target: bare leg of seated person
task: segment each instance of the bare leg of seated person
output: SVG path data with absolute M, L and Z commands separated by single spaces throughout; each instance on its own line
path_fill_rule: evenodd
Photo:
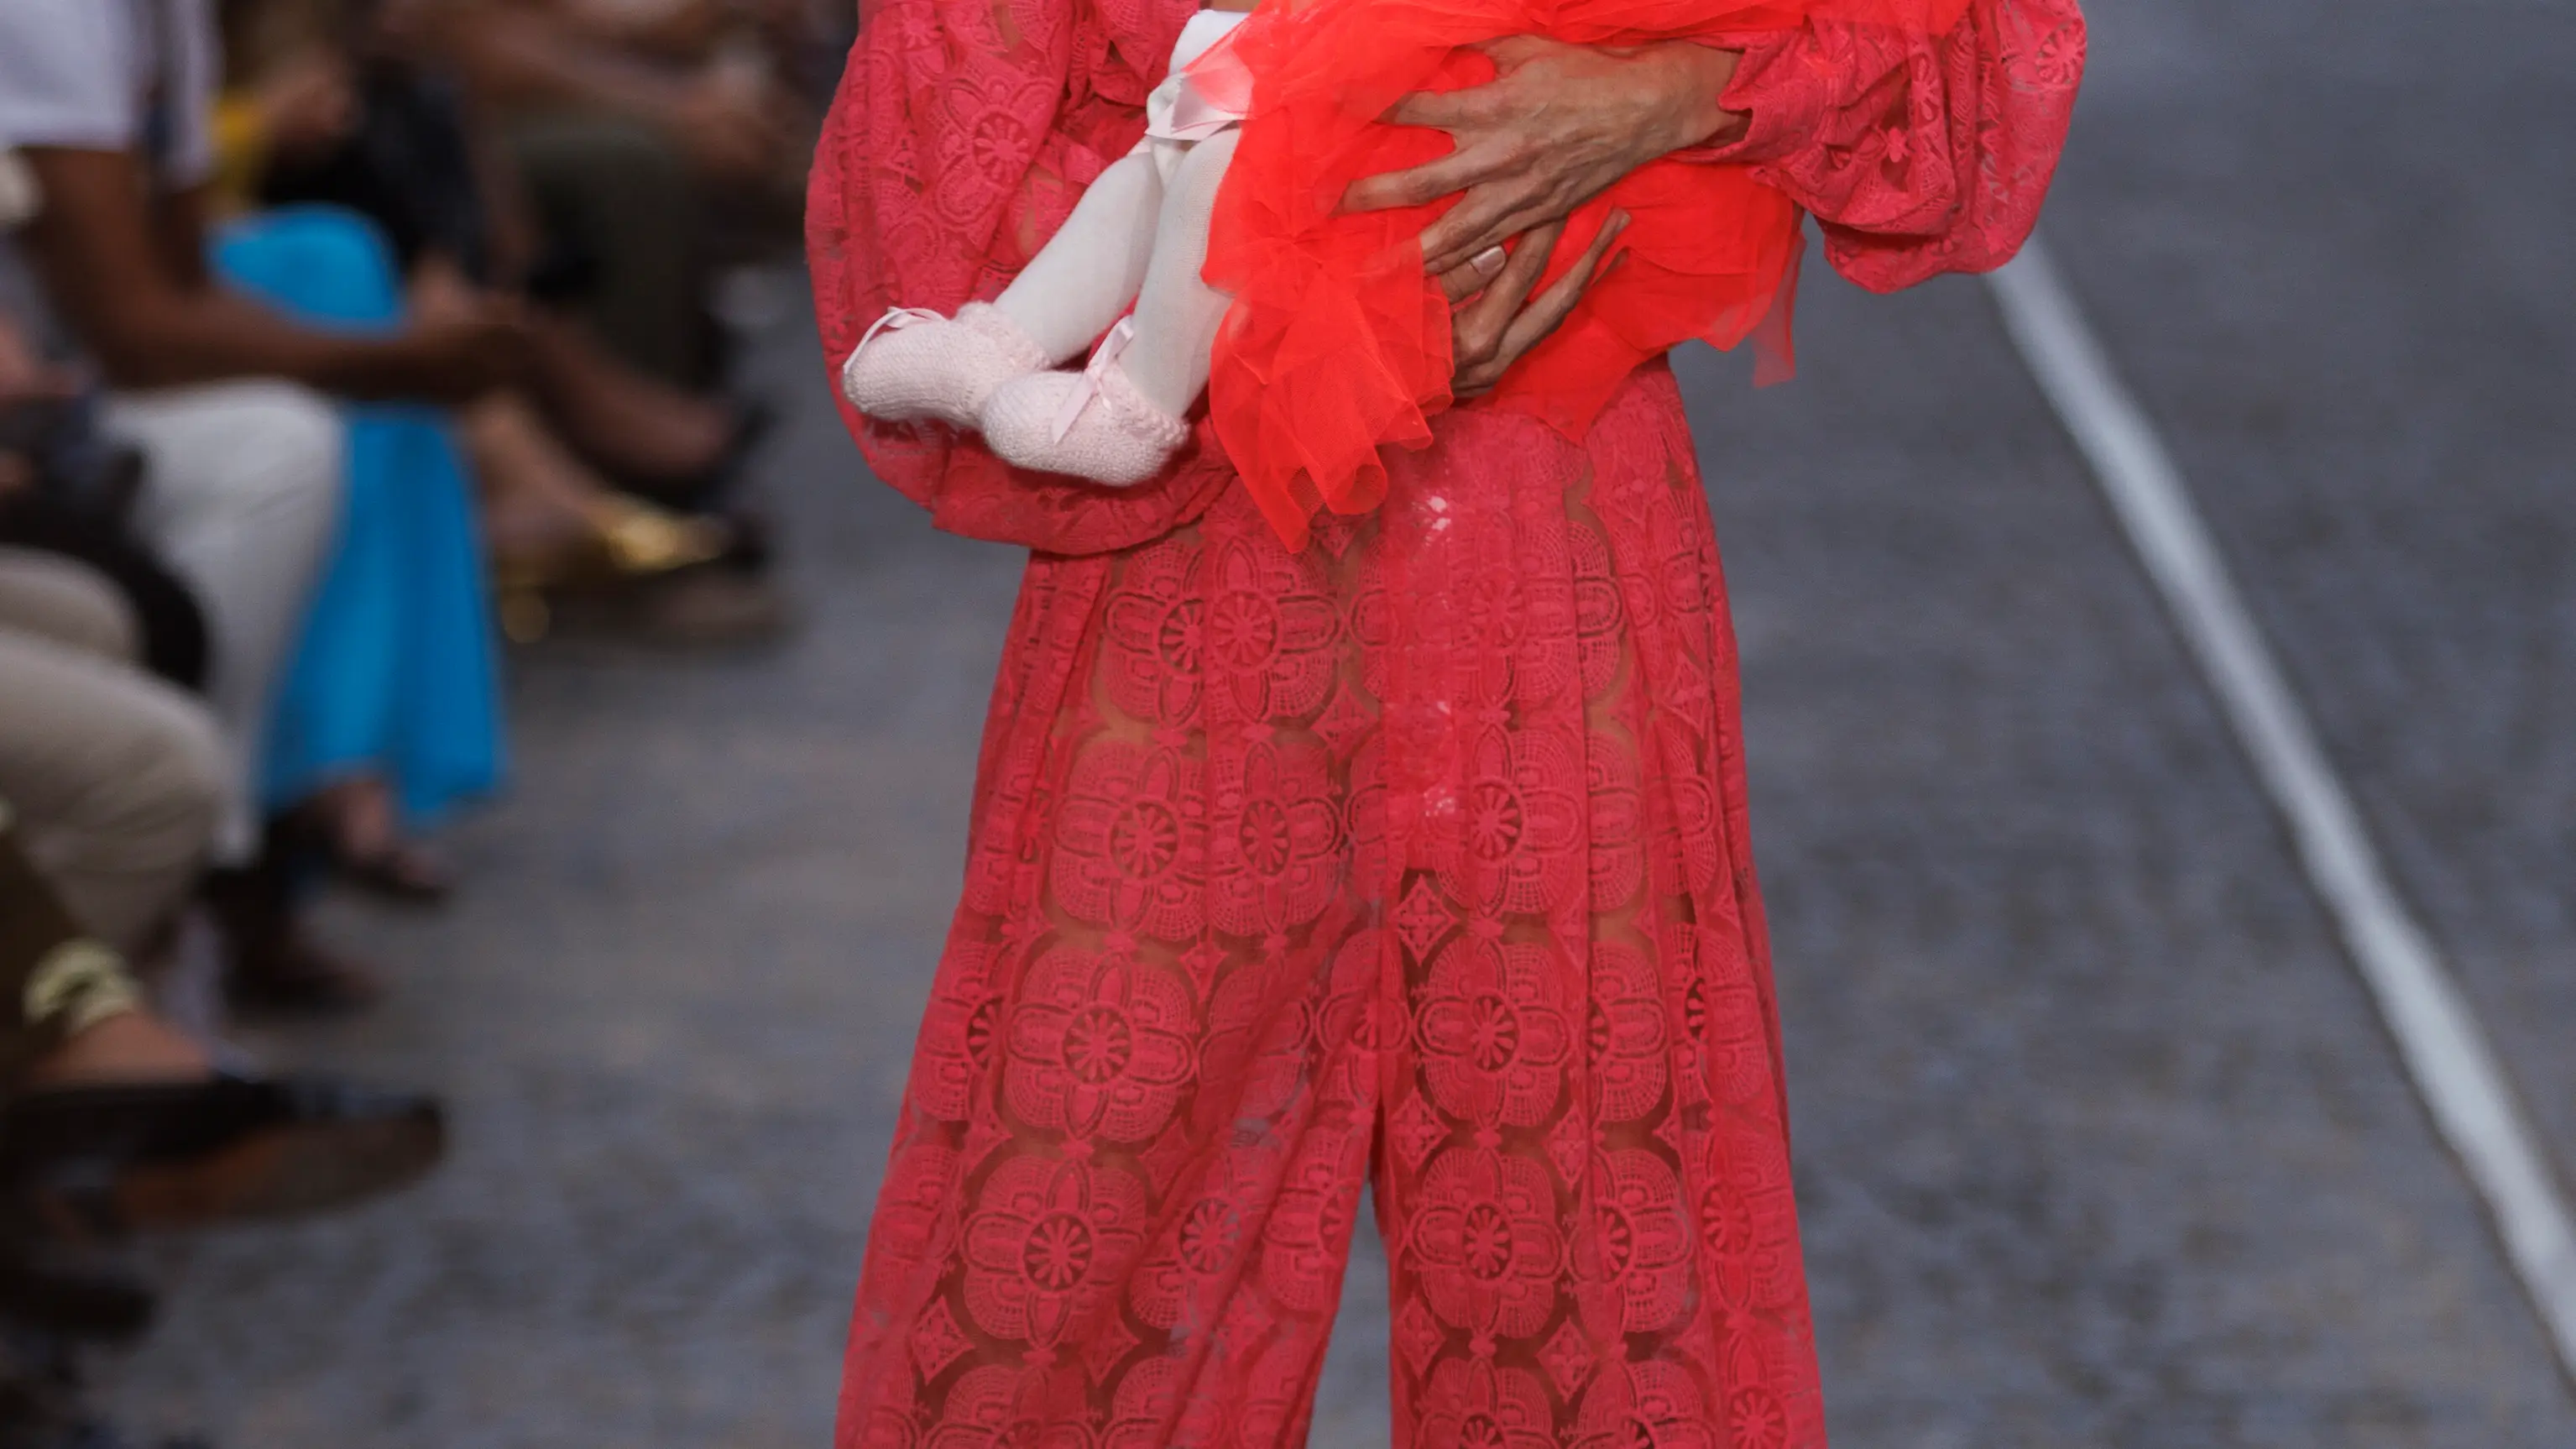
M 534 414 L 534 423 L 568 462 L 674 486 L 703 480 L 729 459 L 744 421 L 732 405 L 655 378 L 615 357 L 575 319 L 532 308 L 528 312 L 531 372 L 527 393 L 513 396 L 517 409 Z M 407 287 L 415 318 L 476 313 L 497 300 L 448 259 L 432 254 L 416 264 Z
M 15 808 L 0 802 L 0 993 L 8 1008 L 0 1013 L 0 1096 L 34 1087 L 86 1082 L 195 1080 L 211 1073 L 209 1058 L 199 1044 L 144 1009 L 142 995 L 117 952 L 92 938 L 26 852 Z
M 340 779 L 318 791 L 275 824 L 271 839 L 279 850 L 314 849 L 351 882 L 377 894 L 399 900 L 428 903 L 444 900 L 454 889 L 453 871 L 433 852 L 405 835 L 392 786 L 379 774 L 363 773 Z
M 531 319 L 533 386 L 560 435 L 592 463 L 631 478 L 658 484 L 697 481 L 726 464 L 746 423 L 742 410 L 716 397 L 683 389 L 630 367 L 597 343 L 577 321 L 540 312 Z
M 563 624 L 664 643 L 701 645 L 753 642 L 775 636 L 788 620 L 788 609 L 773 583 L 753 570 L 735 567 L 754 547 L 734 518 L 676 511 L 619 491 L 561 444 L 541 417 L 518 396 L 503 393 L 469 410 L 464 431 L 484 487 L 485 514 L 505 629 L 516 642 L 531 643 Z
M 6 1171 L 38 1222 L 85 1231 L 189 1227 L 230 1218 L 298 1214 L 347 1204 L 417 1179 L 444 1154 L 444 1122 L 438 1103 L 415 1095 L 377 1092 L 316 1078 L 270 1079 L 217 1076 L 200 1046 L 151 1013 L 119 954 L 86 935 L 21 846 L 4 808 L 0 808 L 0 1117 L 6 1117 Z
M 721 520 L 673 513 L 623 496 L 562 444 L 520 395 L 499 393 L 466 412 L 466 437 L 485 489 L 486 525 L 504 582 L 549 583 L 600 570 L 627 575 L 663 572 L 720 557 L 733 540 Z

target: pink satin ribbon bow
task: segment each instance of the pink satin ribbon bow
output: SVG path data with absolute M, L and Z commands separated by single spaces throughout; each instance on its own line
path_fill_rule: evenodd
M 1197 87 L 1185 81 L 1172 101 L 1168 119 L 1149 128 L 1149 136 L 1161 140 L 1193 143 L 1208 139 L 1239 123 L 1243 118 L 1241 112 L 1228 109 L 1204 96 Z
M 868 328 L 852 351 L 853 358 L 883 331 L 898 330 L 910 326 L 947 320 L 939 312 L 923 308 L 891 307 Z
M 1253 80 L 1233 44 L 1240 29 L 1230 28 L 1165 81 L 1172 87 L 1168 115 L 1156 115 L 1149 101 L 1149 138 L 1181 142 L 1204 141 L 1243 121 L 1248 112 Z
M 1056 417 L 1050 435 L 1051 441 L 1061 442 L 1099 394 L 1102 376 L 1133 339 L 1134 329 L 1131 317 L 1121 319 L 1108 333 L 1095 350 L 1076 389 L 1068 398 Z

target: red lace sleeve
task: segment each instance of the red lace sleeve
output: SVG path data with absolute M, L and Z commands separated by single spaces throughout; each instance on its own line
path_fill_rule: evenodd
M 1786 191 L 1818 218 L 1833 267 L 1872 291 L 1893 291 L 1943 273 L 1988 271 L 2010 259 L 2030 233 L 2061 153 L 2084 62 L 2086 29 L 2076 0 L 1975 0 L 1965 20 L 1938 41 L 1909 37 L 1887 29 L 1818 20 L 1797 31 L 1713 42 L 1745 53 L 1722 104 L 1752 117 L 1749 132 L 1731 145 L 1690 153 L 1698 160 L 1751 163 L 1760 178 Z

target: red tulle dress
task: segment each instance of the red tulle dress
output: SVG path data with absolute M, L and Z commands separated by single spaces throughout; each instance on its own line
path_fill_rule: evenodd
M 1318 518 L 1308 548 L 1289 550 L 1207 431 L 1169 475 L 1131 490 L 1011 472 L 970 437 L 850 422 L 874 471 L 949 530 L 1031 549 L 984 733 L 961 896 L 931 988 L 856 1293 L 838 1437 L 841 1449 L 1293 1449 L 1303 1444 L 1365 1182 L 1387 1247 L 1393 1446 L 1412 1449 L 1817 1449 L 1825 1426 L 1798 1237 L 1771 969 L 1749 842 L 1733 637 L 1708 508 L 1672 375 L 1653 362 L 1620 380 L 1580 439 L 1485 399 L 1439 412 L 1423 448 L 1392 450 L 1379 509 Z M 832 358 L 893 303 L 946 308 L 997 292 L 1061 221 L 1085 182 L 1134 146 L 1186 0 L 887 0 L 868 12 L 818 153 L 808 218 L 819 317 Z M 1752 115 L 1752 132 L 1725 154 L 1817 216 L 1832 264 L 1879 289 L 2001 261 L 2028 231 L 2061 144 L 2083 54 L 2075 0 L 1983 0 L 1937 38 L 1827 23 L 1749 36 L 1726 105 Z
M 1793 31 L 1815 19 L 1920 41 L 1954 28 L 1968 0 L 1269 0 L 1189 70 L 1197 86 L 1247 117 L 1215 211 L 1204 276 L 1235 299 L 1214 346 L 1208 404 L 1214 428 L 1254 499 L 1291 547 L 1301 547 L 1316 512 L 1366 513 L 1385 496 L 1384 447 L 1427 444 L 1430 418 L 1451 403 L 1451 307 L 1425 271 L 1418 236 L 1455 198 L 1427 206 L 1353 214 L 1341 202 L 1353 182 L 1434 159 L 1451 149 L 1445 133 L 1382 120 L 1405 95 L 1480 85 L 1496 73 L 1479 43 L 1521 35 L 1610 47 Z M 1607 401 L 1634 370 L 1690 339 L 1730 349 L 1763 327 L 1766 377 L 1783 376 L 1791 353 L 1788 307 L 1804 214 L 1791 195 L 1745 166 L 1668 158 L 1638 168 L 1572 214 L 1541 285 L 1566 273 L 1617 209 L 1631 219 L 1609 253 L 1617 265 L 1589 289 L 1564 324 L 1511 367 L 1492 397 L 1496 406 L 1537 417 L 1568 440 L 1581 440 Z

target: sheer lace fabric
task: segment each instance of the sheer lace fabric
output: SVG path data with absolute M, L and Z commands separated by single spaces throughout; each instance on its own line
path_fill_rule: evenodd
M 1431 447 L 1392 459 L 1386 504 L 1287 551 L 1203 434 L 1180 469 L 1133 491 L 1012 475 L 970 440 L 854 425 L 876 471 L 956 531 L 1033 548 L 982 745 L 964 893 L 936 979 L 862 1273 L 843 1400 L 843 1449 L 1148 1449 L 1300 1443 L 1363 1180 L 1374 1174 L 1392 1267 L 1394 1443 L 1430 1449 L 1815 1447 L 1825 1439 L 1796 1233 L 1768 957 L 1746 833 L 1732 638 L 1705 500 L 1670 374 L 1652 365 L 1624 384 L 1581 445 L 1528 418 L 1470 404 L 1437 417 Z M 999 289 L 1100 167 L 1134 143 L 1143 95 L 1187 12 L 1177 6 L 891 0 L 869 16 L 816 167 L 811 226 L 819 307 L 832 356 L 890 303 L 951 308 Z M 1758 118 L 1740 153 L 1820 214 L 1833 260 L 1875 286 L 2002 258 L 2029 227 L 2071 100 L 2082 32 L 2067 0 L 1981 0 L 1960 32 L 1888 55 L 1822 26 L 1768 41 L 1729 97 Z
M 1298 1443 L 1364 1180 L 1374 1168 L 1394 1268 L 1396 1372 L 1408 1443 L 1455 1444 L 1470 1419 L 1520 1445 L 1628 1442 L 1647 1425 L 1663 1443 L 1808 1444 L 1820 1438 L 1765 960 L 1744 832 L 1731 652 L 1708 517 L 1668 372 L 1634 381 L 1585 449 L 1527 419 L 1475 409 L 1445 423 L 1440 447 L 1400 458 L 1383 513 L 1290 554 L 1240 492 L 1146 547 L 1093 559 L 1034 559 L 993 714 L 964 900 L 938 978 L 861 1291 L 848 1434 L 872 1447 L 1022 1434 L 1253 1445 Z
M 1982 272 L 2007 262 L 2033 227 L 2062 152 L 2084 64 L 2087 31 L 2076 0 L 1980 0 L 1957 28 L 1929 43 L 1874 27 L 1818 20 L 1791 34 L 1750 32 L 1720 43 L 1746 52 L 1722 104 L 1751 116 L 1750 132 L 1730 146 L 1691 153 L 1703 159 L 1750 164 L 1756 178 L 1782 189 L 1819 219 L 1830 263 L 1850 280 L 1877 292 L 1897 290 L 1946 272 Z
M 1450 147 L 1444 134 L 1383 119 L 1408 94 L 1471 88 L 1495 77 L 1482 43 L 1517 35 L 1620 48 L 1718 35 L 1799 32 L 1814 19 L 1922 41 L 1954 29 L 1969 0 L 1275 0 L 1190 67 L 1191 78 L 1246 97 L 1241 144 L 1217 207 L 1206 255 L 1207 277 L 1233 299 L 1215 343 L 1208 411 L 1252 495 L 1292 547 L 1302 546 L 1310 517 L 1320 512 L 1361 513 L 1375 507 L 1385 484 L 1384 449 L 1427 442 L 1426 419 L 1451 405 L 1450 305 L 1424 266 L 1418 236 L 1456 201 L 1354 213 L 1340 199 L 1362 179 L 1435 159 Z M 1781 291 L 1794 283 L 1803 214 L 1793 198 L 1743 166 L 1656 159 L 1573 209 L 1539 286 L 1568 272 L 1615 212 L 1628 218 L 1601 271 L 1553 332 L 1522 355 L 1488 397 L 1488 406 L 1536 415 L 1568 438 L 1581 438 L 1618 384 L 1641 365 L 1694 338 L 1727 349 L 1758 333 L 1771 371 L 1783 371 L 1791 330 Z

